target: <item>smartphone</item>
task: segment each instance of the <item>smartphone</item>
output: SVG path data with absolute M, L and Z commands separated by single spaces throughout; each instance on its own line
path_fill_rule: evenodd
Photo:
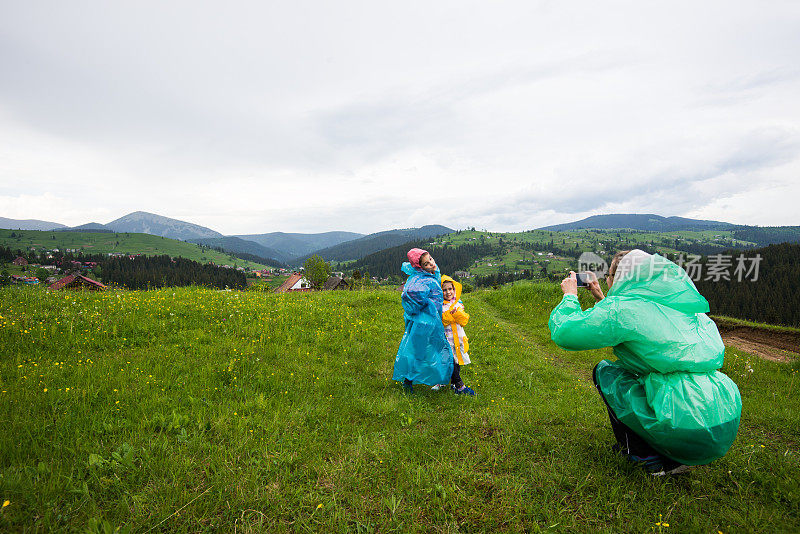
M 579 287 L 588 287 L 589 283 L 592 279 L 590 273 L 576 273 L 577 285 Z

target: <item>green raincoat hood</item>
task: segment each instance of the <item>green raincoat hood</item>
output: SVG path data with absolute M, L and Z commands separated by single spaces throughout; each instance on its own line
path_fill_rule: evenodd
M 684 313 L 706 313 L 710 310 L 708 302 L 697 290 L 693 282 L 682 268 L 658 254 L 652 255 L 638 249 L 634 249 L 623 257 L 618 265 L 612 285 L 607 296 L 639 298 L 649 300 Z

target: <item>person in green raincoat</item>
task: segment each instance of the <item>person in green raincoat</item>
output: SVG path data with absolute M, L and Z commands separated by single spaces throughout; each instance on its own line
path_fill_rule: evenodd
M 678 265 L 658 255 L 650 255 L 638 249 L 617 253 L 607 274 L 608 296 L 604 296 L 596 279 L 589 288 L 598 303 L 583 312 L 578 300 L 575 272 L 562 281 L 563 299 L 551 313 L 549 323 L 552 340 L 560 347 L 569 350 L 586 350 L 612 346 L 616 361 L 603 360 L 594 368 L 593 377 L 597 388 L 606 405 L 617 443 L 613 448 L 654 474 L 679 473 L 689 466 L 705 464 L 724 456 L 736 438 L 741 414 L 741 398 L 736 383 L 718 370 L 723 366 L 724 346 L 715 324 L 705 315 L 709 310 L 708 302 L 696 289 L 692 281 Z

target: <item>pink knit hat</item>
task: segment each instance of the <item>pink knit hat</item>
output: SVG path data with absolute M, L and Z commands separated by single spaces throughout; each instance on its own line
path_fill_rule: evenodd
M 407 254 L 408 259 L 412 266 L 416 268 L 421 269 L 420 260 L 421 256 L 429 252 L 425 250 L 418 248 L 414 248 L 409 250 Z

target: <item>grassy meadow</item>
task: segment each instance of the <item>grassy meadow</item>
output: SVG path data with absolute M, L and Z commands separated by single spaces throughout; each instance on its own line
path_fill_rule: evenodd
M 473 363 L 461 375 L 479 394 L 470 399 L 420 386 L 408 397 L 391 378 L 394 357 L 403 329 L 399 293 L 390 291 L 282 294 L 182 288 L 151 291 L 51 292 L 38 288 L 8 287 L 0 293 L 0 531 L 159 532 L 235 531 L 240 532 L 476 532 L 485 531 L 622 532 L 796 532 L 800 527 L 800 365 L 768 362 L 729 348 L 724 369 L 740 386 L 745 407 L 739 437 L 726 457 L 678 477 L 654 478 L 631 466 L 611 452 L 612 437 L 605 410 L 590 381 L 591 367 L 611 351 L 565 352 L 550 342 L 546 321 L 561 292 L 555 284 L 520 284 L 495 291 L 479 291 L 464 295 Z

